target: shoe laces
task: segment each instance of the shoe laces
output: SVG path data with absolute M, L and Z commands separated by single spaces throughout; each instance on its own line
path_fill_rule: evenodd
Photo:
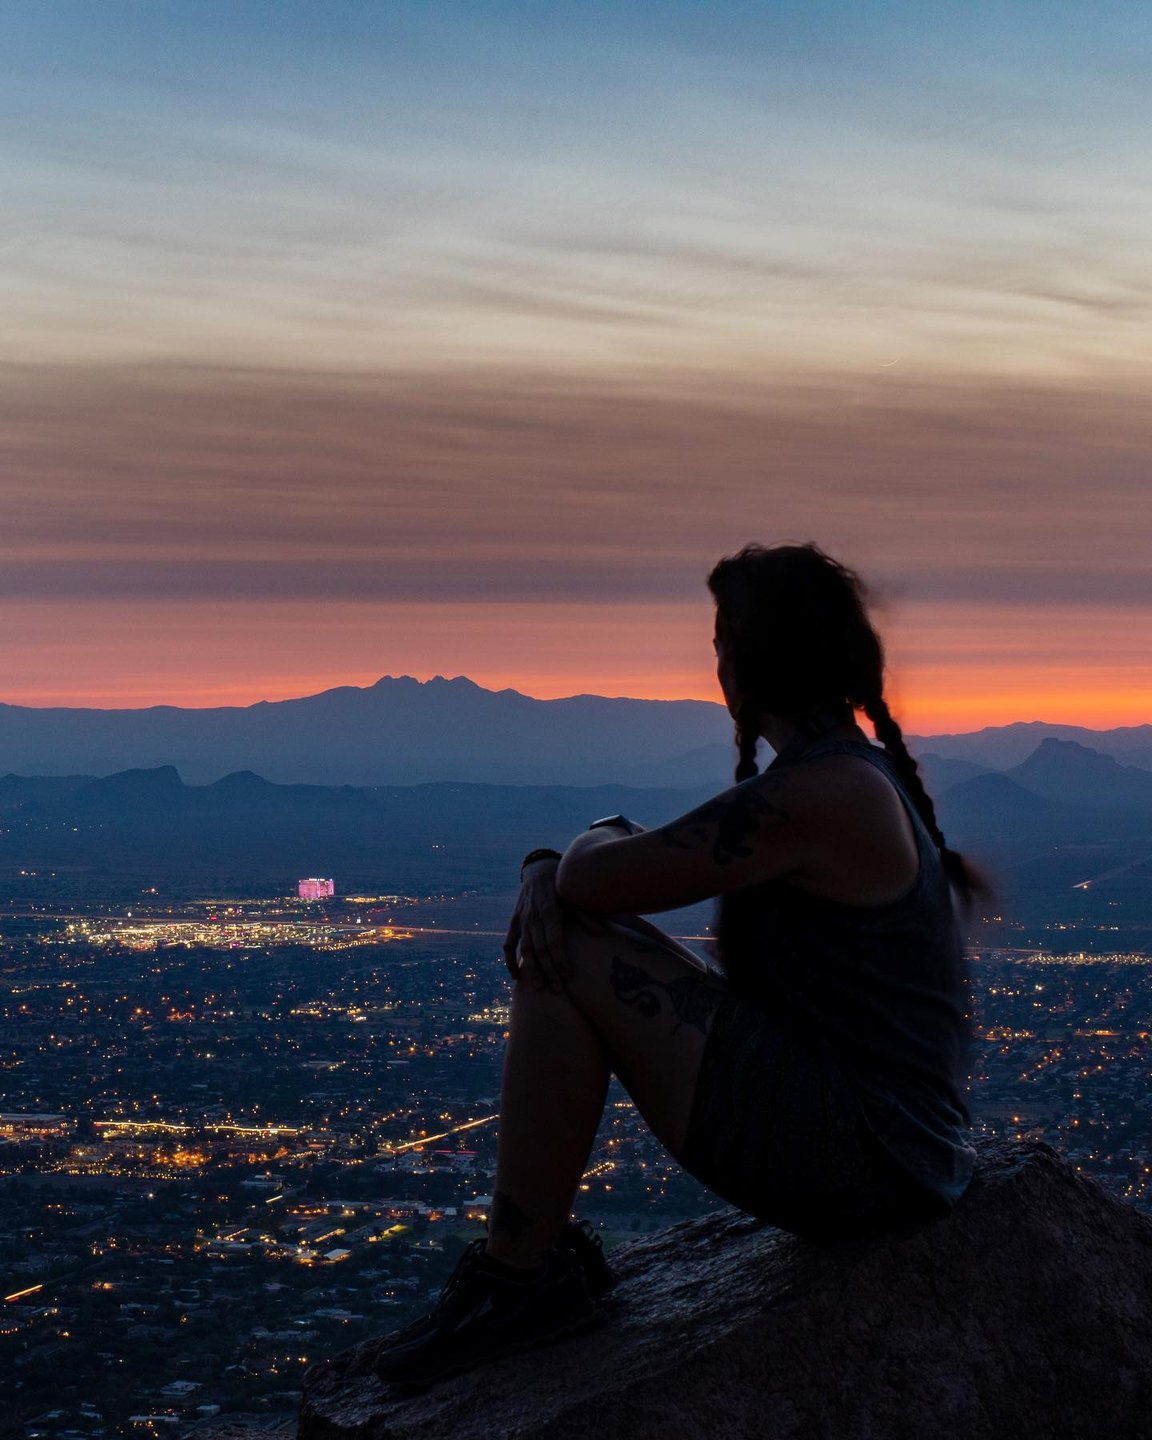
M 486 1244 L 484 1237 L 468 1243 L 457 1264 L 432 1308 L 389 1336 L 388 1341 L 389 1346 L 396 1346 L 419 1337 L 442 1318 L 449 1306 L 463 1291 L 466 1284 L 473 1279 L 478 1256 Z
M 595 1249 L 603 1251 L 603 1239 L 587 1219 L 583 1219 L 573 1223 L 575 1228 L 583 1235 L 587 1243 L 591 1244 Z
M 468 1243 L 464 1251 L 435 1304 L 433 1313 L 439 1313 L 446 1309 L 451 1301 L 462 1291 L 467 1283 L 474 1278 L 477 1262 L 486 1245 L 486 1238 L 478 1238 Z

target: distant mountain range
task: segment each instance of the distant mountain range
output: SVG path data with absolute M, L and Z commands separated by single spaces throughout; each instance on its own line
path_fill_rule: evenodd
M 1006 770 L 1025 761 L 1043 740 L 1052 739 L 1077 743 L 1130 765 L 1152 771 L 1152 724 L 1095 730 L 1077 726 L 1031 721 L 986 728 L 970 733 L 910 737 L 910 743 L 918 753 L 930 752 L 942 758 L 966 760 L 988 768 Z
M 1119 761 L 1074 741 L 1047 738 L 1021 763 L 1005 771 L 984 770 L 937 792 L 937 805 L 954 843 L 979 848 L 1007 840 L 1043 843 L 1094 842 L 1109 837 L 1148 837 L 1152 844 L 1152 772 Z M 931 777 L 931 761 L 923 767 Z
M 692 752 L 711 745 L 728 757 L 723 742 L 731 724 L 722 706 L 692 700 L 667 702 L 583 696 L 543 701 L 509 690 L 491 692 L 462 677 L 419 682 L 409 677 L 386 677 L 369 687 L 341 687 L 303 698 L 238 707 L 187 709 L 164 706 L 136 710 L 42 709 L 0 705 L 0 769 L 23 774 L 108 774 L 131 768 L 176 767 L 185 780 L 200 784 L 246 768 L 276 782 L 355 785 L 410 784 L 451 780 L 503 784 L 566 784 L 631 783 L 659 786 L 671 783 L 663 772 L 680 756 L 693 768 Z
M 206 786 L 187 786 L 173 767 L 131 770 L 101 777 L 0 777 L 0 894 L 133 896 L 149 885 L 201 893 L 284 893 L 301 875 L 337 875 L 342 895 L 358 889 L 423 894 L 466 888 L 514 888 L 521 856 L 539 844 L 561 845 L 599 816 L 622 812 L 659 824 L 706 798 L 710 791 L 648 789 L 506 786 L 445 782 L 404 787 L 276 785 L 250 772 L 236 772 Z
M 109 775 L 130 769 L 174 767 L 185 782 L 204 785 L 236 771 L 250 770 L 275 783 L 405 785 L 446 781 L 508 785 L 624 785 L 647 788 L 718 786 L 732 773 L 731 721 L 723 705 L 701 701 L 656 701 L 583 696 L 541 701 L 512 690 L 488 691 L 464 677 L 419 682 L 404 676 L 384 678 L 369 687 L 341 687 L 303 698 L 234 707 L 192 709 L 164 706 L 133 710 L 34 708 L 0 704 L 0 769 L 20 775 Z M 1102 731 L 1030 721 L 956 736 L 909 737 L 938 790 L 990 770 L 1011 771 L 1048 739 L 1075 742 L 1152 772 L 1152 725 Z
M 307 873 L 337 874 L 343 893 L 354 887 L 424 893 L 464 887 L 511 887 L 520 855 L 537 844 L 560 845 L 598 816 L 621 811 L 652 825 L 670 819 L 714 793 L 715 787 L 515 786 L 455 782 L 370 787 L 275 784 L 249 771 L 236 772 L 207 785 L 188 786 L 174 767 L 164 766 L 104 776 L 6 776 L 0 779 L 0 878 L 7 894 L 136 894 L 147 885 L 234 893 L 237 887 L 280 888 Z M 987 862 L 1020 892 L 1032 890 L 1046 906 L 1084 880 L 1121 874 L 1146 889 L 1152 876 L 1152 774 L 1072 741 L 1048 738 L 1009 771 L 981 770 L 972 762 L 944 758 L 928 765 L 940 778 L 951 772 L 954 783 L 935 787 L 939 818 L 950 842 Z

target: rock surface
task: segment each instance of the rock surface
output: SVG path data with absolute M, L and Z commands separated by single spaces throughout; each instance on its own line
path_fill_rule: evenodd
M 1141 1440 L 1152 1435 L 1152 1220 L 1107 1196 L 1044 1145 L 983 1144 L 977 1178 L 950 1218 L 914 1233 L 842 1248 L 814 1248 L 733 1210 L 678 1225 L 613 1254 L 622 1304 L 602 1329 L 458 1376 L 418 1396 L 398 1397 L 373 1377 L 371 1342 L 307 1373 L 299 1440 L 709 1440 L 1097 1440 Z

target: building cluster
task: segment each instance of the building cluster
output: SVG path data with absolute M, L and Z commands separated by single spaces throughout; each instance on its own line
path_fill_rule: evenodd
M 335 893 L 335 881 L 331 878 L 308 877 L 300 879 L 297 884 L 297 894 L 299 899 L 311 902 L 318 901 L 334 897 Z
M 70 922 L 57 934 L 56 944 L 150 951 L 175 948 L 233 950 L 256 947 L 295 945 L 324 950 L 341 950 L 356 946 L 375 945 L 410 937 L 403 928 L 391 925 L 344 922 L 312 923 L 293 918 L 255 918 L 237 919 L 210 916 L 191 919 L 130 919 L 122 918 L 78 919 Z

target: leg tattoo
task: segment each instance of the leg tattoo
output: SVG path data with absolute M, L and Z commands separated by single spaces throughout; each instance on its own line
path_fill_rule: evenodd
M 723 988 L 701 975 L 683 975 L 669 982 L 661 981 L 639 966 L 626 961 L 621 956 L 612 956 L 611 984 L 614 994 L 623 1003 L 635 1006 L 643 1016 L 650 1018 L 662 1013 L 664 1005 L 659 992 L 663 992 L 670 1003 L 675 1020 L 673 1034 L 685 1023 L 704 1033 L 725 992 Z
M 502 1233 L 514 1242 L 518 1241 L 532 1225 L 532 1218 L 514 1199 L 510 1194 L 497 1190 L 494 1194 L 489 1223 L 490 1233 Z

